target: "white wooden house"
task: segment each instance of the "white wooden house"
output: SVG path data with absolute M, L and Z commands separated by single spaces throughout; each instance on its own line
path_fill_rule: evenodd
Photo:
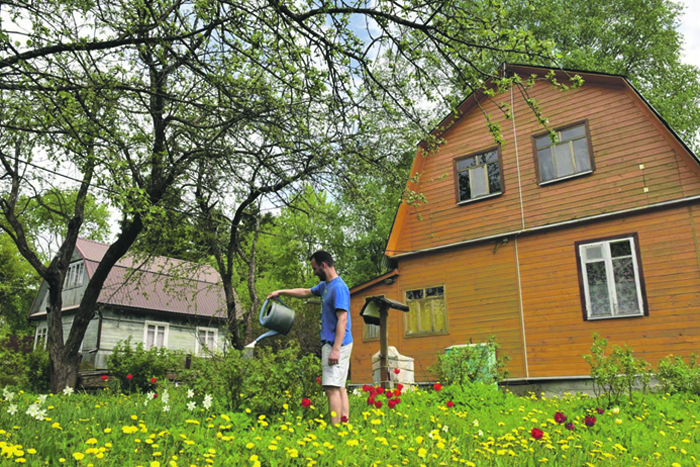
M 221 351 L 226 341 L 225 336 L 226 310 L 224 294 L 217 271 L 213 268 L 164 257 L 146 258 L 125 256 L 112 268 L 99 297 L 95 316 L 89 325 L 81 347 L 83 358 L 81 370 L 104 369 L 109 355 L 117 343 L 131 336 L 132 344 L 143 343 L 146 349 L 162 347 L 196 355 L 205 355 L 209 352 Z M 77 310 L 88 282 L 110 245 L 78 238 L 63 292 L 63 316 L 64 338 L 67 338 L 73 319 L 72 311 Z M 45 345 L 48 326 L 46 310 L 48 286 L 43 281 L 29 313 L 29 320 L 36 322 L 34 347 Z

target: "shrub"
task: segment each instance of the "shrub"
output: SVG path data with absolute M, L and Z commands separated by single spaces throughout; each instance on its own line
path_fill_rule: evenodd
M 151 378 L 163 379 L 169 373 L 175 371 L 183 366 L 183 356 L 181 352 L 171 351 L 165 348 L 152 348 L 146 352 L 142 343 L 138 343 L 133 348 L 131 344 L 131 335 L 126 340 L 118 342 L 107 359 L 107 365 L 110 372 L 113 377 L 112 384 L 119 385 L 119 389 L 125 392 L 146 391 L 152 389 Z M 127 375 L 132 375 L 132 379 L 127 379 Z
M 657 370 L 657 378 L 664 392 L 671 393 L 685 392 L 700 395 L 700 365 L 698 365 L 698 354 L 692 354 L 687 364 L 682 357 L 670 355 L 659 362 Z
M 26 355 L 26 383 L 29 391 L 37 393 L 45 393 L 49 391 L 51 382 L 50 359 L 48 351 L 42 348 L 38 348 Z
M 641 359 L 634 357 L 632 348 L 628 347 L 613 346 L 612 351 L 608 354 L 608 341 L 594 332 L 591 354 L 582 356 L 591 367 L 590 374 L 593 380 L 593 387 L 596 398 L 600 401 L 601 397 L 606 397 L 608 407 L 618 403 L 620 396 L 626 392 L 631 400 L 633 399 L 633 392 L 638 379 L 641 386 L 642 394 L 645 394 L 649 385 L 650 377 L 649 371 L 650 367 L 649 363 Z
M 256 413 L 273 414 L 281 412 L 285 403 L 291 406 L 299 404 L 302 398 L 318 399 L 321 394 L 321 387 L 317 383 L 317 378 L 321 373 L 320 360 L 313 354 L 302 355 L 298 344 L 293 344 L 277 353 L 265 348 L 257 348 L 253 358 L 247 357 L 244 351 L 229 348 L 224 355 L 195 359 L 185 381 L 195 392 L 213 394 L 216 400 L 225 400 L 229 410 L 235 411 L 243 407 L 248 408 Z
M 26 379 L 25 374 L 27 363 L 27 356 L 23 353 L 11 348 L 8 344 L 8 338 L 0 340 L 0 387 L 10 386 L 21 387 L 25 384 Z
M 490 336 L 485 344 L 451 348 L 450 352 L 443 355 L 439 355 L 437 363 L 429 368 L 442 383 L 459 385 L 463 388 L 467 385 L 475 383 L 493 384 L 501 381 L 507 377 L 506 364 L 511 359 L 507 356 L 498 357 L 497 353 L 498 345 L 494 336 Z

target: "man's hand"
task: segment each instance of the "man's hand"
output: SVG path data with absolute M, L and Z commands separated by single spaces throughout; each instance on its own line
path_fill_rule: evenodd
M 329 355 L 328 360 L 328 364 L 331 365 L 337 365 L 339 362 L 340 354 L 340 350 L 333 347 Z
M 281 291 L 279 290 L 271 292 L 270 292 L 267 297 L 267 299 L 278 299 L 279 296 Z

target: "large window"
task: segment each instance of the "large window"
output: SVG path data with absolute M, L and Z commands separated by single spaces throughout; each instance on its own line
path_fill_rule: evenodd
M 410 309 L 405 319 L 406 325 L 406 335 L 441 334 L 447 333 L 447 313 L 445 299 L 445 290 L 444 286 L 435 286 L 421 289 L 410 290 L 406 292 L 406 303 Z
M 644 293 L 644 284 L 636 234 L 632 234 L 609 239 L 576 243 L 580 272 L 582 290 L 582 303 L 584 307 L 584 320 L 620 317 L 640 316 L 645 314 Z
M 457 202 L 465 202 L 485 197 L 494 196 L 502 193 L 503 184 L 499 159 L 499 151 L 497 148 L 489 151 L 455 160 L 455 168 L 457 183 Z
M 83 261 L 77 262 L 70 265 L 65 278 L 64 288 L 69 288 L 78 287 L 82 285 L 84 280 L 85 267 Z
M 215 352 L 218 340 L 218 330 L 214 328 L 197 327 L 196 331 L 195 354 L 201 356 L 206 356 Z
M 168 344 L 168 333 L 169 327 L 167 323 L 151 322 L 147 321 L 145 324 L 144 333 L 144 341 L 145 349 L 149 350 L 152 348 L 167 348 Z
M 555 145 L 550 138 L 549 134 L 536 136 L 534 140 L 535 150 L 537 155 L 539 183 L 541 184 L 592 172 L 594 168 L 590 138 L 587 123 L 583 122 L 556 131 L 557 141 Z

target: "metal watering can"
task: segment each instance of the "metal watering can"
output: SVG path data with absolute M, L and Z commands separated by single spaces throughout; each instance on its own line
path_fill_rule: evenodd
M 262 339 L 273 336 L 278 334 L 287 335 L 291 329 L 295 318 L 295 311 L 288 307 L 279 299 L 276 300 L 266 299 L 262 307 L 260 313 L 259 321 L 262 326 L 270 330 L 257 338 L 250 346 L 253 346 Z

